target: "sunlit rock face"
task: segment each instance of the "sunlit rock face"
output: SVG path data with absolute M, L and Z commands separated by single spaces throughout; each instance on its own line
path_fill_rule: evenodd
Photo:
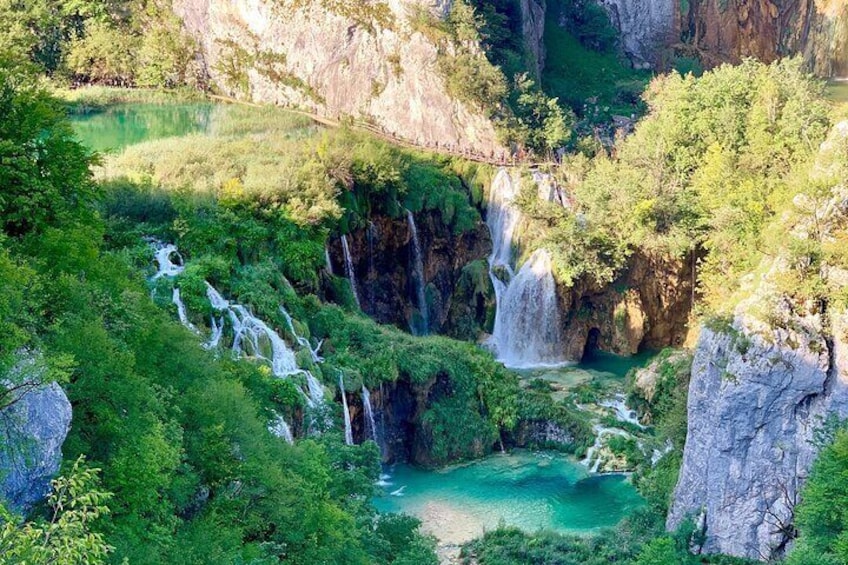
M 5 407 L 0 411 L 0 495 L 11 508 L 23 512 L 47 496 L 50 489 L 50 481 L 58 471 L 62 460 L 61 448 L 70 428 L 72 412 L 70 402 L 61 387 L 55 383 L 37 386 L 9 387 L 10 380 L 4 379 L 4 384 L 10 391 L 3 398 L 2 403 Z M 12 371 L 21 371 L 28 369 L 38 370 L 33 359 L 25 356 Z M 33 382 L 37 382 L 38 375 L 33 375 Z M 19 383 L 25 379 L 15 379 Z
M 426 35 L 416 30 L 410 22 L 421 10 L 443 17 L 451 4 L 445 0 L 394 0 L 381 4 L 389 9 L 380 20 L 373 18 L 367 7 L 313 0 L 287 2 L 272 0 L 175 0 L 174 9 L 201 48 L 206 70 L 212 81 L 226 94 L 259 102 L 296 106 L 335 120 L 348 116 L 372 124 L 377 131 L 429 147 L 474 152 L 484 157 L 501 156 L 506 150 L 497 142 L 493 126 L 477 108 L 472 108 L 449 97 L 437 63 L 437 47 Z M 334 11 L 323 9 L 324 5 L 335 6 Z
M 653 63 L 657 63 L 662 50 L 675 41 L 677 33 L 677 22 L 678 0 L 600 0 L 600 4 L 606 9 L 613 25 L 619 30 L 621 48 L 636 66 L 649 66 Z

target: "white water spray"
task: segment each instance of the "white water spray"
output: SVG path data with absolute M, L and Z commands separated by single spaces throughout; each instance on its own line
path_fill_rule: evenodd
M 497 305 L 494 328 L 489 343 L 493 348 L 499 361 L 508 367 L 519 368 L 562 365 L 568 362 L 563 353 L 563 337 L 555 282 L 553 277 L 550 253 L 544 249 L 537 249 L 521 267 L 516 274 L 513 265 L 513 247 L 515 232 L 522 219 L 520 211 L 514 202 L 520 191 L 519 182 L 505 169 L 501 169 L 495 177 L 490 190 L 487 211 L 487 225 L 491 233 L 493 248 L 489 260 L 489 273 L 495 292 Z
M 407 219 L 413 245 L 412 247 L 413 253 L 413 280 L 415 288 L 420 318 L 420 327 L 416 328 L 416 324 L 412 324 L 413 332 L 417 335 L 427 335 L 430 329 L 428 308 L 425 289 L 426 283 L 424 277 L 423 262 L 423 258 L 417 229 L 412 212 L 407 210 Z
M 354 299 L 357 307 L 361 308 L 361 305 L 358 293 L 353 262 L 350 251 L 346 235 L 341 235 L 341 242 L 344 256 L 346 272 Z
M 342 399 L 344 419 L 345 435 L 345 443 L 348 445 L 353 445 L 353 439 L 351 421 L 350 413 L 347 401 L 344 385 L 342 373 L 339 373 L 339 387 Z
M 269 432 L 276 437 L 283 438 L 287 443 L 292 444 L 294 443 L 293 435 L 289 425 L 281 415 L 277 414 L 275 418 L 271 422 L 268 427 Z

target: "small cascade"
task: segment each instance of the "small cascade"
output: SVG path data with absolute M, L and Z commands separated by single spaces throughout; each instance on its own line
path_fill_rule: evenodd
M 220 317 L 216 320 L 215 316 L 210 316 L 210 321 L 211 333 L 209 339 L 202 346 L 204 349 L 211 350 L 217 349 L 223 336 L 224 324 L 224 318 Z
M 346 235 L 341 235 L 341 241 L 345 263 L 346 272 L 354 299 L 357 307 L 361 308 L 361 305 L 357 289 L 353 260 L 352 259 Z
M 508 367 L 519 368 L 562 365 L 567 362 L 563 355 L 563 337 L 555 281 L 552 273 L 551 254 L 545 249 L 537 249 L 516 273 L 513 264 L 513 244 L 515 232 L 522 219 L 514 200 L 520 191 L 519 184 L 506 169 L 501 169 L 496 176 L 490 190 L 487 212 L 487 225 L 491 233 L 493 248 L 489 260 L 489 272 L 495 291 L 497 305 L 493 332 L 489 341 L 499 361 Z
M 342 373 L 340 371 L 339 376 L 339 387 L 342 400 L 344 417 L 345 435 L 345 443 L 348 445 L 354 445 L 352 430 L 350 413 L 346 397 Z
M 626 400 L 624 394 L 617 394 L 613 399 L 605 400 L 598 403 L 602 407 L 608 408 L 614 411 L 617 420 L 631 424 L 641 429 L 645 428 L 639 421 L 637 413 L 626 405 Z
M 376 224 L 369 220 L 366 232 L 366 237 L 368 248 L 368 260 L 367 289 L 368 303 L 372 305 L 375 304 L 376 297 L 375 295 L 377 275 L 375 265 L 375 248 L 379 238 L 379 233 Z
M 151 244 L 154 248 L 155 252 L 155 260 L 158 270 L 150 280 L 156 280 L 162 277 L 174 277 L 182 273 L 185 269 L 184 262 L 175 245 L 171 244 L 163 244 L 155 240 L 151 240 Z M 172 257 L 176 258 L 178 262 L 172 262 Z
M 310 372 L 299 368 L 296 361 L 296 356 L 279 334 L 269 327 L 266 323 L 252 315 L 244 306 L 227 301 L 212 285 L 207 282 L 207 296 L 214 309 L 228 315 L 232 325 L 234 335 L 232 349 L 236 355 L 251 356 L 268 362 L 274 375 L 281 378 L 301 374 L 305 376 L 308 390 L 307 401 L 311 407 L 324 405 L 324 388 Z M 263 347 L 270 344 L 270 359 L 264 352 Z M 223 331 L 223 318 L 219 330 L 213 324 L 213 334 L 217 331 Z M 296 337 L 290 316 L 287 321 Z M 316 357 L 318 348 L 313 350 L 310 346 L 309 351 Z M 288 314 L 281 306 L 281 312 Z
M 325 267 L 328 274 L 332 275 L 334 274 L 331 260 L 328 247 L 325 245 L 324 251 L 325 259 Z
M 280 310 L 286 321 L 289 329 L 299 345 L 307 349 L 310 353 L 313 362 L 320 363 L 324 360 L 318 353 L 323 342 L 323 340 L 319 341 L 317 345 L 313 348 L 311 344 L 307 338 L 298 334 L 295 330 L 292 318 L 285 308 L 281 304 Z
M 292 444 L 294 443 L 293 435 L 290 427 L 283 417 L 278 414 L 271 422 L 268 427 L 269 432 L 276 437 L 283 438 L 287 443 Z
M 365 422 L 366 434 L 379 445 L 376 423 L 375 420 L 373 410 L 370 399 L 370 392 L 363 384 L 361 393 L 364 411 L 366 417 Z
M 425 292 L 426 284 L 424 277 L 423 262 L 423 258 L 416 225 L 411 211 L 407 210 L 407 218 L 413 245 L 413 280 L 415 287 L 419 313 L 420 317 L 420 323 L 417 329 L 416 324 L 412 324 L 413 333 L 417 335 L 428 335 L 430 326 L 429 323 L 429 315 Z
M 200 334 L 199 330 L 192 324 L 188 318 L 185 305 L 181 298 L 180 290 L 178 287 L 174 287 L 172 293 L 172 302 L 176 305 L 179 320 L 182 325 L 196 334 Z
M 580 463 L 588 468 L 591 473 L 598 473 L 600 466 L 603 462 L 603 458 L 599 455 L 599 451 L 604 447 L 604 439 L 614 435 L 624 437 L 632 437 L 622 429 L 606 427 L 599 424 L 592 426 L 596 436 L 594 444 L 587 449 L 586 456 Z

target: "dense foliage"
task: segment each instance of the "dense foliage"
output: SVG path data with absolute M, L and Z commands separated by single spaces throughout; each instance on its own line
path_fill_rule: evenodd
M 101 469 L 101 487 L 89 488 L 90 471 L 68 470 L 68 481 L 56 483 L 57 505 L 69 496 L 76 513 L 57 512 L 58 523 L 38 509 L 27 524 L 5 513 L 2 539 L 32 563 L 51 562 L 54 549 L 44 537 L 78 548 L 62 556 L 69 563 L 98 563 L 109 548 L 109 562 L 156 563 L 433 563 L 431 542 L 418 534 L 416 520 L 376 516 L 369 502 L 379 470 L 376 445 L 345 446 L 340 432 L 333 431 L 289 445 L 266 430 L 271 408 L 296 416 L 303 403 L 290 383 L 273 378 L 264 366 L 209 353 L 154 300 L 144 277 L 149 273 L 150 249 L 139 237 L 143 232 L 176 237 L 192 262 L 182 281 L 191 300 L 193 283 L 209 278 L 283 328 L 277 305 L 285 302 L 298 316 L 298 326 L 326 339 L 327 370 L 344 369 L 354 379 L 371 384 L 403 378 L 418 386 L 441 379 L 452 384 L 454 393 L 433 405 L 423 424 L 432 430 L 434 462 L 477 455 L 489 448 L 475 437 L 441 435 L 459 410 L 469 418 L 469 428 L 495 441 L 498 428 L 514 423 L 514 382 L 480 349 L 441 338 L 416 340 L 396 330 L 384 329 L 358 315 L 294 293 L 316 288 L 315 271 L 328 230 L 341 228 L 342 209 L 333 197 L 352 189 L 354 202 L 367 203 L 369 191 L 409 198 L 409 206 L 441 208 L 459 230 L 469 209 L 467 196 L 457 201 L 450 183 L 439 192 L 416 192 L 443 180 L 448 162 L 426 171 L 396 151 L 390 162 L 354 159 L 332 184 L 328 179 L 297 201 L 278 188 L 227 178 L 208 192 L 198 169 L 175 184 L 150 173 L 137 183 L 124 179 L 110 181 L 107 200 L 100 197 L 103 185 L 89 177 L 89 155 L 73 140 L 59 103 L 50 99 L 20 65 L 4 61 L 0 68 L 4 110 L 1 149 L 10 167 L 4 168 L 2 279 L 3 338 L 0 359 L 6 369 L 26 351 L 39 351 L 49 367 L 44 379 L 63 378 L 74 409 L 73 427 L 63 449 L 69 462 L 84 454 L 91 465 Z M 343 217 L 350 223 L 360 216 L 355 211 Z M 56 535 L 43 533 L 58 524 Z

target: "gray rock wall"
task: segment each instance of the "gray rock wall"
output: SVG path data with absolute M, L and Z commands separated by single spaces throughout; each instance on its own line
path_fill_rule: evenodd
M 0 412 L 0 493 L 8 504 L 17 511 L 24 511 L 49 493 L 51 480 L 58 471 L 62 460 L 61 448 L 70 428 L 71 418 L 71 405 L 61 387 L 54 382 L 28 391 L 12 404 Z
M 450 98 L 438 69 L 436 44 L 410 22 L 421 11 L 443 16 L 451 3 L 444 0 L 392 0 L 386 3 L 391 9 L 393 25 L 385 27 L 367 25 L 335 12 L 325 10 L 317 0 L 300 2 L 308 7 L 297 9 L 286 8 L 278 0 L 174 0 L 174 10 L 201 47 L 206 70 L 215 84 L 226 94 L 259 102 L 295 106 L 334 119 L 349 116 L 369 122 L 386 133 L 421 145 L 461 151 L 472 151 L 485 156 L 499 156 L 506 151 L 497 141 L 493 126 L 478 110 Z
M 814 437 L 830 414 L 843 418 L 848 416 L 848 345 L 840 341 L 847 323 L 845 313 L 828 322 L 819 314 L 796 315 L 785 301 L 773 305 L 781 322 L 762 322 L 754 312 L 761 299 L 755 299 L 739 309 L 731 329 L 720 331 L 703 328 L 695 351 L 688 403 L 689 426 L 684 458 L 667 524 L 671 530 L 691 516 L 706 535 L 701 551 L 765 560 L 783 554 L 791 542 L 794 506 L 819 449 Z M 831 343 L 829 336 L 841 336 Z

